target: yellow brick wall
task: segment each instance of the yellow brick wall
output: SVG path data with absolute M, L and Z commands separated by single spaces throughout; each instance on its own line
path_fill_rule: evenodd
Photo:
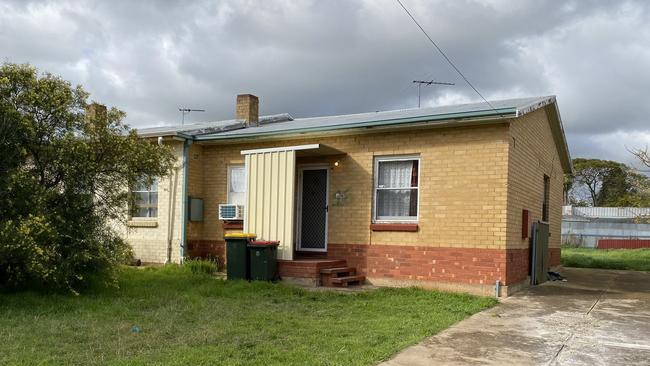
M 223 147 L 219 147 L 212 145 L 204 145 L 203 154 L 203 187 L 204 209 L 204 218 L 202 236 L 202 240 L 223 240 L 224 232 L 222 226 L 222 221 L 218 220 L 218 204 L 227 203 L 227 190 L 228 168 L 232 164 L 240 165 L 244 165 L 244 157 L 239 152 L 243 150 L 242 145 L 228 145 Z M 229 230 L 226 232 L 239 232 L 242 230 Z
M 244 163 L 240 150 L 314 143 L 324 144 L 347 153 L 341 156 L 299 158 L 298 163 L 327 163 L 330 167 L 330 202 L 328 242 L 342 244 L 381 244 L 504 249 L 528 247 L 528 240 L 521 240 L 521 209 L 529 208 L 531 221 L 540 219 L 543 194 L 543 174 L 551 176 L 551 194 L 550 217 L 551 230 L 550 247 L 559 247 L 562 193 L 562 169 L 547 121 L 546 111 L 542 109 L 513 120 L 508 124 L 477 127 L 430 129 L 406 132 L 377 133 L 269 142 L 223 145 L 194 143 L 189 150 L 189 196 L 204 198 L 204 222 L 188 224 L 188 239 L 222 240 L 224 232 L 217 210 L 218 204 L 226 202 L 228 165 Z M 420 154 L 420 207 L 419 232 L 374 232 L 369 229 L 372 213 L 374 156 Z M 181 231 L 183 187 L 182 164 L 183 142 L 174 142 L 173 147 L 177 157 L 176 174 L 162 179 L 159 184 L 159 209 L 155 227 L 132 227 L 123 234 L 135 250 L 136 257 L 146 262 L 166 262 L 170 198 L 175 188 L 172 215 L 172 260 L 178 263 Z M 346 198 L 340 205 L 334 201 L 336 191 L 345 192 Z M 338 159 L 341 165 L 333 166 Z
M 168 255 L 168 243 L 170 224 L 172 231 L 171 235 L 172 247 L 171 252 L 172 262 L 179 262 L 180 250 L 182 213 L 181 209 L 183 193 L 182 159 L 183 151 L 183 143 L 175 140 L 171 145 L 177 158 L 174 171 L 171 175 L 161 178 L 158 185 L 158 217 L 154 219 L 147 219 L 148 223 L 155 222 L 156 227 L 143 227 L 123 226 L 119 228 L 123 236 L 133 248 L 134 256 L 144 262 L 153 263 L 165 263 Z
M 344 152 L 346 156 L 303 159 L 304 162 L 329 162 L 331 168 L 329 225 L 328 238 L 329 243 L 415 245 L 451 247 L 505 248 L 506 228 L 507 178 L 509 138 L 507 124 L 478 127 L 428 129 L 406 132 L 379 133 L 349 136 L 327 137 L 315 139 L 294 139 L 289 141 L 225 145 L 203 145 L 203 190 L 205 209 L 202 240 L 222 240 L 223 230 L 217 215 L 217 204 L 226 202 L 227 166 L 231 164 L 241 164 L 244 160 L 239 151 L 248 149 L 316 143 L 324 144 Z M 397 155 L 420 154 L 420 215 L 418 232 L 374 232 L 370 230 L 372 210 L 374 156 Z M 335 205 L 333 197 L 337 191 L 346 192 L 347 200 L 341 205 Z M 340 167 L 333 167 L 333 161 L 340 159 Z
M 189 159 L 188 193 L 189 197 L 199 198 L 203 198 L 203 181 L 204 177 L 203 160 L 203 146 L 195 143 L 190 146 L 188 159 Z M 199 221 L 194 222 L 190 221 L 188 223 L 187 239 L 189 240 L 202 239 L 203 222 Z
M 521 238 L 522 218 L 522 209 L 529 209 L 531 222 L 541 220 L 542 216 L 543 190 L 543 175 L 550 176 L 550 197 L 549 214 L 550 230 L 549 247 L 560 247 L 561 227 L 561 210 L 563 191 L 563 171 L 548 121 L 546 110 L 542 108 L 514 120 L 510 125 L 509 156 L 507 248 L 528 248 L 530 241 Z

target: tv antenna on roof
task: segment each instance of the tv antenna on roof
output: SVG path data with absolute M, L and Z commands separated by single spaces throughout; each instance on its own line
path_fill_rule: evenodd
M 418 84 L 418 108 L 420 108 L 421 94 L 421 86 L 424 85 L 430 86 L 433 85 L 455 85 L 455 83 L 441 82 L 435 81 L 433 80 L 429 81 L 415 80 L 412 82 Z
M 182 108 L 178 108 L 178 109 L 182 114 L 182 125 L 184 125 L 184 119 L 186 114 L 188 114 L 193 111 L 196 112 L 205 112 L 205 110 L 204 109 L 200 109 Z

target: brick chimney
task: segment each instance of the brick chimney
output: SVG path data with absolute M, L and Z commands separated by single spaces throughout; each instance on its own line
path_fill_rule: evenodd
M 88 120 L 92 120 L 98 118 L 105 118 L 107 114 L 107 107 L 104 105 L 94 102 L 93 102 L 86 107 L 86 117 Z
M 247 126 L 257 126 L 259 119 L 259 100 L 257 96 L 250 94 L 241 94 L 237 95 L 236 110 L 236 119 L 244 120 Z
M 87 105 L 85 113 L 85 120 L 89 127 L 93 130 L 102 125 L 106 123 L 107 111 L 107 106 L 94 102 L 90 103 L 92 104 Z

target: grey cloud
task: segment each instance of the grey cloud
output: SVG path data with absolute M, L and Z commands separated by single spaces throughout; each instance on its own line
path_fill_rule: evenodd
M 412 107 L 417 103 L 416 90 L 410 80 L 432 78 L 457 83 L 453 87 L 423 88 L 423 102 L 428 105 L 479 99 L 440 57 L 394 0 L 326 1 L 99 1 L 29 2 L 0 0 L 0 57 L 11 62 L 28 62 L 83 85 L 93 94 L 92 98 L 126 110 L 129 124 L 140 126 L 179 122 L 178 106 L 203 107 L 208 112 L 189 116 L 194 120 L 210 120 L 233 117 L 235 94 L 248 91 L 260 95 L 262 113 L 290 112 L 298 117 Z M 448 1 L 404 0 L 418 20 L 488 99 L 546 94 L 557 94 L 573 156 L 611 157 L 631 162 L 625 146 L 650 143 L 649 101 L 650 29 L 649 5 L 642 1 L 522 1 L 480 0 Z

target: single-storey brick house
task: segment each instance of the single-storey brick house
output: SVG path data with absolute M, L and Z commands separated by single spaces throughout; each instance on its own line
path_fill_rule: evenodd
M 371 283 L 382 285 L 416 285 L 484 294 L 492 293 L 497 280 L 506 295 L 528 280 L 530 223 L 544 220 L 550 224 L 550 266 L 559 264 L 563 174 L 571 172 L 571 163 L 555 96 L 491 101 L 492 108 L 485 103 L 296 119 L 287 114 L 258 117 L 258 97 L 238 95 L 235 120 L 141 129 L 138 134 L 172 146 L 179 158 L 176 170 L 150 187 L 133 188 L 140 201 L 125 233 L 139 259 L 145 262 L 178 262 L 183 256 L 224 256 L 224 234 L 231 231 L 251 232 L 266 240 L 279 240 L 280 276 L 318 283 L 320 269 L 326 264 L 351 266 Z

